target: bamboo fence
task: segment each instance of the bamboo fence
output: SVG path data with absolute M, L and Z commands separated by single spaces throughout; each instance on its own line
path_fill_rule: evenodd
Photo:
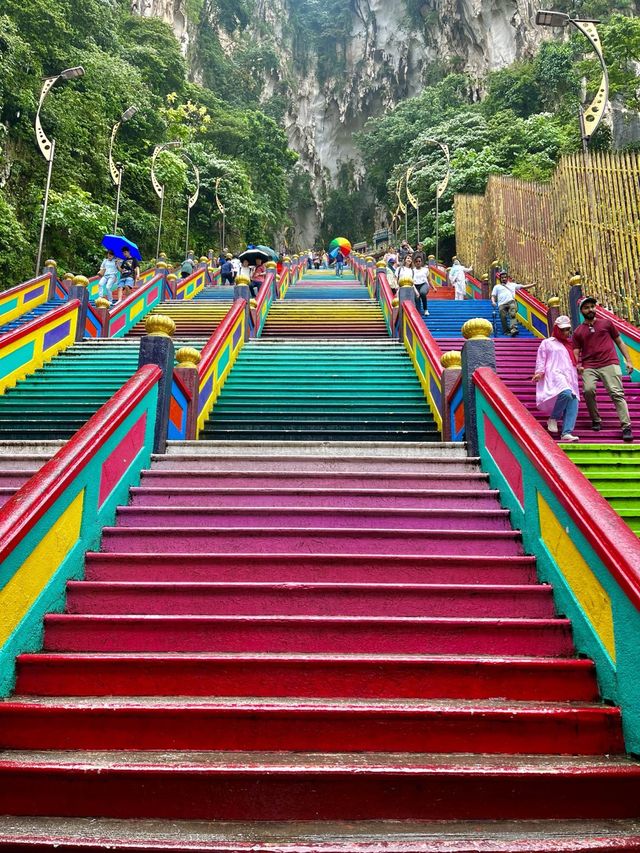
M 562 158 L 551 181 L 546 184 L 524 181 L 504 176 L 491 176 L 484 196 L 456 195 L 455 208 L 457 254 L 466 265 L 473 265 L 477 274 L 487 270 L 494 259 L 505 265 L 515 280 L 539 285 L 534 292 L 542 300 L 559 295 L 566 310 L 569 278 L 577 272 L 582 276 L 584 292 L 595 295 L 604 306 L 636 324 L 640 324 L 640 156 L 636 153 L 580 153 Z

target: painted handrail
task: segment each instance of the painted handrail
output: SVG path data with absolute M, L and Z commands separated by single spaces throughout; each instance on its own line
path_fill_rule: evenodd
M 13 330 L 0 337 L 0 393 L 13 386 L 21 379 L 35 371 L 61 351 L 75 342 L 80 302 L 74 299 Z
M 163 275 L 156 275 L 142 286 L 137 288 L 125 299 L 111 309 L 105 308 L 97 308 L 93 305 L 88 305 L 86 329 L 85 337 L 104 337 L 117 338 L 122 337 L 155 306 L 162 301 L 163 293 Z
M 440 362 L 441 351 L 425 325 L 411 300 L 402 303 L 401 319 L 402 339 L 416 371 L 418 378 L 439 430 L 442 430 L 442 366 Z
M 612 322 L 629 351 L 630 359 L 634 367 L 631 377 L 635 382 L 640 382 L 640 329 L 605 308 L 598 306 L 597 310 L 597 314 L 607 318 Z M 624 375 L 626 372 L 621 352 L 619 355 L 621 368 Z
M 603 696 L 621 706 L 627 747 L 632 752 L 640 751 L 640 673 L 638 667 L 638 649 L 640 645 L 640 541 L 494 372 L 488 368 L 479 368 L 473 375 L 477 412 L 478 441 L 482 469 L 489 473 L 492 486 L 499 489 L 503 505 L 510 510 L 512 521 L 521 529 L 525 552 L 537 556 L 540 579 L 553 584 L 557 610 L 571 619 L 577 649 L 595 660 Z
M 381 308 L 389 334 L 392 338 L 397 336 L 397 330 L 399 314 L 398 308 L 393 306 L 393 293 L 389 284 L 387 274 L 385 270 L 378 270 L 378 277 L 379 285 L 378 289 L 379 301 Z
M 269 268 L 265 275 L 264 282 L 260 288 L 256 300 L 256 306 L 253 310 L 254 316 L 255 337 L 260 337 L 270 309 L 274 299 L 275 275 L 275 270 Z
M 43 614 L 62 608 L 67 580 L 82 576 L 85 551 L 98 546 L 103 525 L 114 523 L 116 506 L 127 501 L 129 487 L 138 482 L 140 471 L 149 465 L 153 443 L 160 369 L 152 364 L 139 369 L 35 475 L 16 492 L 0 510 L 0 611 L 3 615 L 0 625 L 0 695 L 6 695 L 12 687 L 16 654 L 40 648 Z
M 176 285 L 175 295 L 175 299 L 179 301 L 191 300 L 204 289 L 208 279 L 208 270 L 204 267 L 193 271 L 192 274 L 178 281 Z
M 431 261 L 428 266 L 429 278 L 429 283 L 432 288 L 437 289 L 437 288 L 447 286 L 447 278 L 448 280 L 447 268 L 443 265 L 433 261 Z
M 518 290 L 515 295 L 517 306 L 519 322 L 532 332 L 537 338 L 544 338 L 548 337 L 547 306 L 533 295 L 525 290 Z
M 466 293 L 469 298 L 477 300 L 488 298 L 484 296 L 483 283 L 478 279 L 469 273 L 465 271 L 466 287 Z
M 231 308 L 201 352 L 201 360 L 198 366 L 196 437 L 202 429 L 232 367 L 240 350 L 246 341 L 246 300 L 238 299 L 233 304 Z
M 52 279 L 50 273 L 45 273 L 4 291 L 0 293 L 0 326 L 7 324 L 48 300 L 51 294 L 51 285 Z

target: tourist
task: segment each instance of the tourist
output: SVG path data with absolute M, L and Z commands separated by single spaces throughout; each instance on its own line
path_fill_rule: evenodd
M 413 255 L 413 283 L 416 296 L 415 303 L 418 310 L 425 316 L 429 316 L 428 305 L 428 294 L 430 289 L 429 280 L 429 268 L 424 265 L 424 261 L 422 255 L 418 253 Z
M 452 264 L 448 274 L 449 282 L 454 288 L 454 299 L 458 301 L 466 299 L 466 273 L 471 272 L 473 268 L 467 268 L 463 266 L 457 256 L 454 256 Z
M 602 381 L 615 407 L 622 429 L 622 437 L 625 442 L 633 442 L 629 412 L 622 383 L 622 373 L 616 348 L 621 352 L 627 372 L 631 373 L 633 369 L 628 350 L 611 320 L 605 317 L 596 317 L 597 300 L 593 297 L 585 297 L 579 305 L 583 321 L 576 329 L 573 336 L 574 351 L 578 364 L 578 372 L 582 374 L 584 396 L 591 418 L 593 431 L 601 430 L 601 417 L 597 406 L 596 395 L 597 381 Z
M 218 258 L 218 266 L 221 268 L 226 259 L 226 255 L 229 253 L 229 249 L 226 247 L 224 247 L 221 252 Z
M 266 274 L 266 269 L 264 261 L 262 258 L 258 258 L 257 263 L 250 278 L 250 288 L 252 297 L 256 297 L 262 285 L 263 285 Z
M 557 318 L 554 324 L 551 337 L 542 340 L 538 348 L 535 371 L 531 381 L 536 382 L 536 405 L 541 412 L 548 415 L 547 428 L 550 433 L 558 434 L 558 421 L 562 420 L 561 441 L 574 442 L 580 439 L 573 434 L 578 412 L 579 395 L 577 362 L 571 341 L 571 322 L 569 317 L 562 315 Z
M 98 286 L 98 294 L 100 298 L 105 298 L 105 293 L 109 302 L 113 304 L 113 290 L 118 278 L 118 267 L 113 250 L 108 250 L 97 275 L 101 276 Z
M 237 255 L 233 255 L 231 261 L 232 266 L 234 275 L 234 280 L 239 274 L 242 268 L 242 264 L 240 260 Z
M 180 269 L 181 277 L 185 278 L 192 275 L 195 267 L 193 259 L 188 256 L 183 262 Z
M 494 287 L 491 294 L 491 301 L 494 306 L 497 306 L 499 312 L 502 328 L 504 334 L 514 336 L 518 334 L 517 317 L 517 304 L 515 299 L 515 295 L 518 290 L 529 290 L 534 288 L 535 284 L 524 285 L 508 280 L 508 273 L 503 268 L 499 275 L 499 280 Z
M 136 286 L 139 274 L 139 263 L 137 259 L 132 256 L 128 247 L 124 246 L 123 251 L 124 258 L 120 261 L 119 266 L 121 277 L 118 288 L 117 302 L 121 302 L 123 298 L 123 290 L 125 299 L 130 294 L 132 289 Z
M 423 248 L 423 244 L 419 242 L 416 247 L 413 253 L 414 266 L 417 259 L 421 258 L 423 266 L 426 266 L 427 262 L 427 256 Z
M 220 268 L 221 276 L 221 285 L 233 285 L 235 277 L 233 262 L 233 257 L 231 253 L 227 253 L 224 262 Z
M 407 240 L 406 239 L 401 242 L 400 247 L 398 251 L 398 258 L 400 263 L 404 262 L 405 258 L 412 253 L 412 249 Z
M 384 260 L 387 266 L 393 274 L 395 271 L 395 267 L 398 262 L 398 256 L 396 250 L 392 247 L 390 247 L 384 256 Z
M 406 255 L 399 266 L 396 270 L 396 276 L 399 283 L 402 278 L 410 278 L 413 282 L 414 273 L 412 255 Z
M 345 257 L 339 248 L 338 248 L 335 260 L 335 274 L 338 278 L 342 276 L 345 262 Z

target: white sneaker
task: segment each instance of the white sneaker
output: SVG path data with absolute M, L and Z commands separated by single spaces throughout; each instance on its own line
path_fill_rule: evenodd
M 571 433 L 564 433 L 561 437 L 561 441 L 566 442 L 576 442 L 580 440 L 579 437 Z
M 424 312 L 424 316 L 429 316 L 429 312 L 428 310 Z
M 549 418 L 547 422 L 547 429 L 550 433 L 554 433 L 554 434 L 558 433 L 558 425 L 557 420 L 553 418 Z

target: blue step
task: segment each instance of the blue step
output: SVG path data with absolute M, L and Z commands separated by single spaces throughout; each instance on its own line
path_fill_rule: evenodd
M 461 301 L 441 300 L 429 300 L 429 316 L 423 318 L 425 324 L 435 339 L 461 337 L 461 326 L 468 320 L 474 318 L 481 318 L 486 319 L 493 324 L 496 337 L 505 337 L 502 330 L 499 316 L 496 309 L 494 322 L 494 309 L 490 300 L 465 300 Z M 521 324 L 519 324 L 519 337 L 534 338 L 533 334 Z
M 64 303 L 62 299 L 56 297 L 42 304 L 9 322 L 0 327 L 0 335 L 6 334 L 45 314 L 52 309 Z

